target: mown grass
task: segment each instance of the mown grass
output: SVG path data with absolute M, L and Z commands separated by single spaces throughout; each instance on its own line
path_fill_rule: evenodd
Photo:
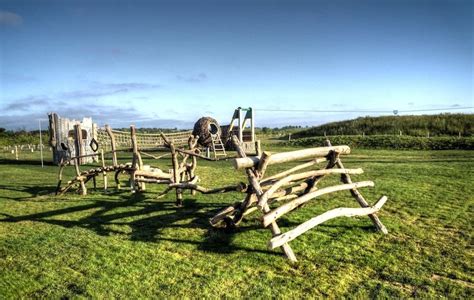
M 85 297 L 103 298 L 182 297 L 285 297 L 300 298 L 324 296 L 337 297 L 423 297 L 473 298 L 472 242 L 474 151 L 400 151 L 355 149 L 353 154 L 342 159 L 347 167 L 362 167 L 366 173 L 356 176 L 357 180 L 374 180 L 376 188 L 361 191 L 372 204 L 382 193 L 390 198 L 379 215 L 389 231 L 388 235 L 376 233 L 368 217 L 335 219 L 321 225 L 290 243 L 300 261 L 292 265 L 278 250 L 270 251 L 266 247 L 271 231 L 260 226 L 258 213 L 249 216 L 238 229 L 231 231 L 213 229 L 208 224 L 208 218 L 221 208 L 241 199 L 242 195 L 235 193 L 212 195 L 185 195 L 185 207 L 175 208 L 173 192 L 159 200 L 155 195 L 165 187 L 148 184 L 145 193 L 132 194 L 127 190 L 117 191 L 112 188 L 107 192 L 90 189 L 86 197 L 72 193 L 59 197 L 52 196 L 55 187 L 57 167 L 50 165 L 41 168 L 33 154 L 21 161 L 13 161 L 9 154 L 0 160 L 0 298 L 52 298 Z M 284 231 L 327 209 L 343 206 L 358 207 L 347 191 L 340 193 L 317 200 L 278 221 Z M 199 161 L 198 173 L 204 186 L 214 187 L 246 180 L 243 172 L 233 170 L 230 161 L 214 162 Z M 168 158 L 156 163 L 166 170 L 170 167 Z M 324 184 L 336 183 L 335 179 L 325 179 Z M 275 151 L 293 149 L 273 146 Z M 71 167 L 65 178 L 73 175 Z

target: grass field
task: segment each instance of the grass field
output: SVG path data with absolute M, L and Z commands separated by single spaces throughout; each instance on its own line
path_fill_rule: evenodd
M 216 211 L 240 199 L 242 195 L 235 193 L 204 196 L 185 194 L 185 205 L 181 208 L 175 208 L 173 193 L 157 201 L 156 194 L 164 187 L 148 184 L 146 192 L 138 194 L 112 189 L 108 192 L 89 190 L 87 197 L 71 193 L 61 197 L 52 196 L 55 187 L 57 167 L 49 165 L 42 169 L 34 156 L 16 162 L 9 154 L 0 160 L 0 298 L 57 298 L 80 297 L 106 298 L 181 297 L 281 297 L 302 298 L 323 296 L 364 298 L 369 297 L 474 298 L 472 230 L 474 196 L 474 151 L 411 151 L 357 150 L 343 159 L 347 167 L 362 167 L 366 173 L 353 178 L 375 181 L 375 188 L 361 190 L 371 204 L 384 193 L 389 199 L 379 216 L 390 232 L 386 235 L 376 233 L 368 217 L 335 219 L 319 226 L 290 243 L 300 261 L 292 265 L 278 250 L 272 251 L 265 248 L 271 232 L 260 226 L 258 213 L 249 216 L 237 230 L 225 231 L 211 228 L 207 221 Z M 330 197 L 322 197 L 278 222 L 285 231 L 318 213 L 340 206 L 358 207 L 348 192 L 340 192 Z M 214 187 L 246 180 L 244 172 L 232 170 L 231 161 L 215 162 L 199 162 L 198 173 L 203 186 Z M 170 167 L 168 158 L 157 162 L 165 171 Z M 275 151 L 289 150 L 273 146 Z M 73 176 L 71 167 L 66 177 Z M 329 179 L 326 183 L 334 183 L 336 179 Z

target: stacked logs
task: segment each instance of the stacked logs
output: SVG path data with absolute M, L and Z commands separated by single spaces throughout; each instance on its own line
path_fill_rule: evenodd
M 281 247 L 285 255 L 292 261 L 296 261 L 296 256 L 288 243 L 307 231 L 328 220 L 343 216 L 369 216 L 377 229 L 386 234 L 387 230 L 376 214 L 387 200 L 385 196 L 381 197 L 374 206 L 370 206 L 359 191 L 359 188 L 375 186 L 372 181 L 352 182 L 350 175 L 363 174 L 363 169 L 345 169 L 339 155 L 349 154 L 351 149 L 347 146 L 331 146 L 328 140 L 328 147 L 321 147 L 274 154 L 265 151 L 261 156 L 251 157 L 246 156 L 237 138 L 233 136 L 233 142 L 240 157 L 234 160 L 235 169 L 245 169 L 249 183 L 246 196 L 244 200 L 222 210 L 210 220 L 212 226 L 221 227 L 236 226 L 242 221 L 243 217 L 254 211 L 259 211 L 263 212 L 262 225 L 270 229 L 273 237 L 268 244 L 270 249 Z M 288 232 L 282 233 L 276 221 L 286 214 L 320 196 L 343 190 L 348 190 L 362 208 L 338 208 L 330 210 L 303 223 Z M 284 171 L 265 178 L 266 171 L 269 166 L 293 161 L 310 159 L 308 161 Z M 332 174 L 340 175 L 343 184 L 320 188 L 317 186 L 323 178 Z M 301 170 L 313 167 L 323 162 L 327 163 L 326 168 L 295 173 Z M 290 201 L 271 209 L 270 205 L 277 204 L 283 201 Z

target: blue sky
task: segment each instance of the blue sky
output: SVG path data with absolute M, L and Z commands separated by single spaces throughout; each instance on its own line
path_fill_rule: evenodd
M 376 113 L 269 112 L 257 109 L 336 110 L 401 110 L 473 107 L 473 1 L 402 1 L 167 1 L 92 1 L 0 0 L 0 126 L 12 129 L 37 127 L 37 118 L 44 118 L 50 110 L 69 117 L 91 116 L 101 125 L 108 123 L 116 127 L 125 127 L 131 124 L 148 127 L 189 127 L 202 115 L 212 115 L 224 125 L 229 122 L 234 108 L 250 106 L 256 108 L 256 126 L 311 125 Z

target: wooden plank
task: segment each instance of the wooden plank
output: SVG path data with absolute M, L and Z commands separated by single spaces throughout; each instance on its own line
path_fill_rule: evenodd
M 316 157 L 320 157 L 327 156 L 331 151 L 335 151 L 341 154 L 349 154 L 350 150 L 349 146 L 342 145 L 342 146 L 325 147 L 321 147 L 299 150 L 288 152 L 277 153 L 272 155 L 268 163 L 269 165 L 287 162 L 298 160 L 306 159 Z M 246 157 L 238 158 L 234 159 L 234 167 L 237 169 L 257 167 L 260 161 L 260 157 L 253 156 L 255 157 Z
M 284 215 L 286 213 L 293 210 L 303 204 L 307 202 L 316 197 L 326 194 L 338 191 L 347 190 L 364 187 L 373 187 L 374 183 L 371 181 L 363 181 L 349 184 L 345 184 L 323 188 L 303 195 L 294 200 L 283 205 L 279 207 L 264 215 L 263 220 L 263 226 L 266 227 L 277 219 Z
M 339 217 L 345 217 L 364 216 L 378 212 L 385 203 L 388 197 L 384 196 L 379 199 L 375 205 L 371 207 L 352 208 L 344 207 L 337 208 L 330 210 L 299 225 L 293 229 L 271 239 L 267 246 L 271 249 L 273 249 L 280 246 L 293 240 L 307 231 L 326 221 Z

